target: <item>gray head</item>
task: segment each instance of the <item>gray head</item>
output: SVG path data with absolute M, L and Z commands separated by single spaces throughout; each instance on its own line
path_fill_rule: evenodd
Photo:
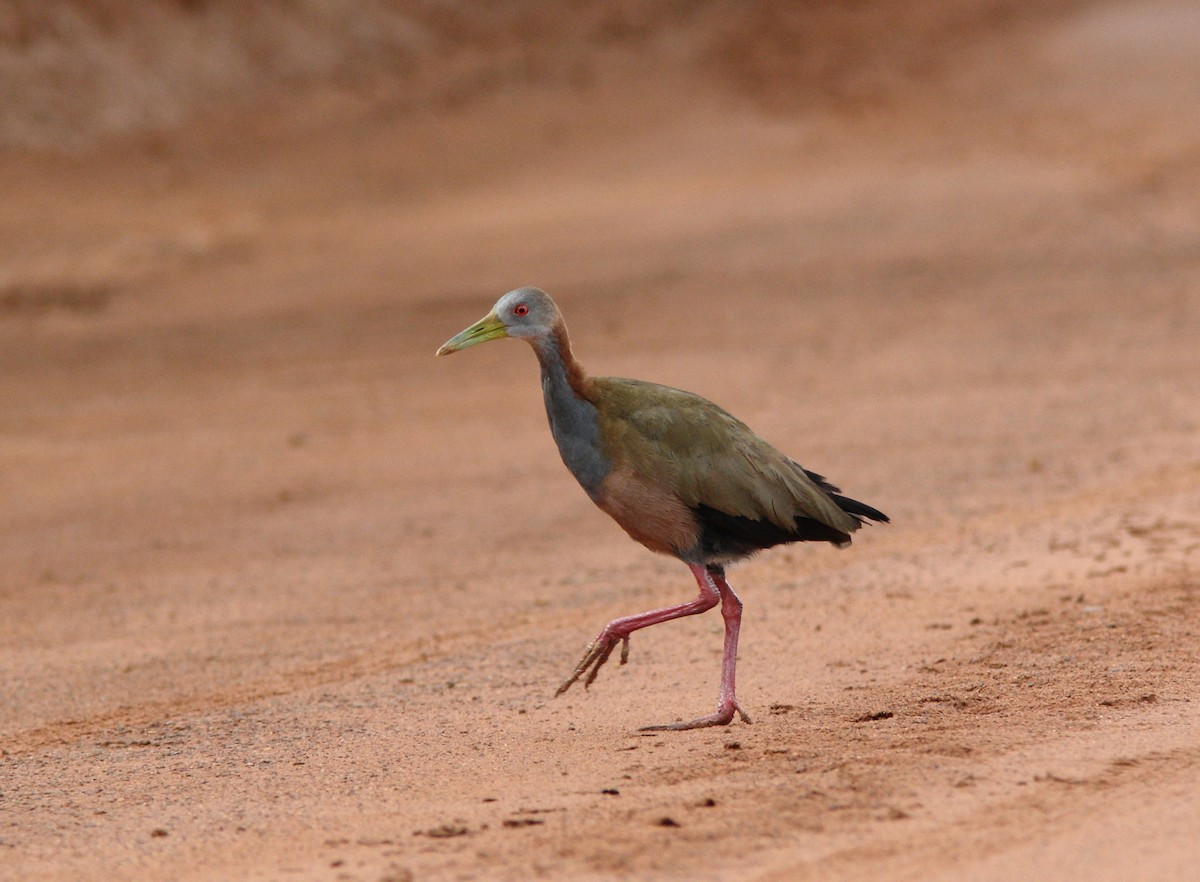
M 561 313 L 549 295 L 537 288 L 526 287 L 511 291 L 500 298 L 488 315 L 449 340 L 437 351 L 437 355 L 446 355 L 477 344 L 504 337 L 534 339 L 549 336 L 563 323 Z

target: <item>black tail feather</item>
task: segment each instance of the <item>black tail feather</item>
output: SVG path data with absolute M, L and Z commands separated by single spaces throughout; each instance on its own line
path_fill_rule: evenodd
M 885 514 L 865 503 L 834 493 L 828 494 L 841 509 L 847 513 L 859 518 L 881 523 L 890 523 L 890 518 Z
M 827 493 L 843 511 L 858 518 L 860 522 L 864 519 L 880 523 L 889 523 L 890 519 L 887 515 L 865 503 L 840 495 L 840 488 L 832 484 L 823 476 L 810 470 L 799 467 L 819 488 Z

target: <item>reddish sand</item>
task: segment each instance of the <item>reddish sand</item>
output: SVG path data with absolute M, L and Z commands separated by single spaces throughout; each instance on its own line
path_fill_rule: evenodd
M 652 40 L 616 32 L 580 76 L 533 76 L 427 109 L 314 87 L 258 119 L 243 109 L 71 154 L 9 149 L 0 160 L 0 875 L 13 880 L 534 879 L 1175 880 L 1192 877 L 1200 860 L 1200 86 L 1196 4 L 1137 2 L 958 22 L 941 2 L 920 7 L 942 26 L 864 35 L 819 3 L 815 21 L 862 50 L 791 81 L 776 53 L 796 20 L 762 15 L 685 64 L 677 58 L 700 25 L 654 20 Z M 541 284 L 560 300 L 585 366 L 689 388 L 723 404 L 796 459 L 892 515 L 893 525 L 862 530 L 847 552 L 816 545 L 772 551 L 730 573 L 745 602 L 738 693 L 754 724 L 649 736 L 636 727 L 707 713 L 715 703 L 722 630 L 717 612 L 635 634 L 630 662 L 555 700 L 552 693 L 605 620 L 692 597 L 687 569 L 638 547 L 589 503 L 556 458 L 528 347 L 506 341 L 435 361 L 435 348 L 518 284 Z

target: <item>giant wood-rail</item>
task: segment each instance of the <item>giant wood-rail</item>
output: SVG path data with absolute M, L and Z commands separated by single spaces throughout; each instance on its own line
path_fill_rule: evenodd
M 563 461 L 598 508 L 610 515 L 631 537 L 653 551 L 677 557 L 689 567 L 701 589 L 695 601 L 612 620 L 601 631 L 556 694 L 561 694 L 581 677 L 587 688 L 620 642 L 622 665 L 627 660 L 629 635 L 641 628 L 706 611 L 720 603 L 725 625 L 724 653 L 718 707 L 714 713 L 688 722 L 646 727 L 650 729 L 687 729 L 729 724 L 736 713 L 749 722 L 735 695 L 735 668 L 742 604 L 726 580 L 725 566 L 783 542 L 818 541 L 845 548 L 864 521 L 887 522 L 887 516 L 870 506 L 838 494 L 838 488 L 773 448 L 725 410 L 695 394 L 644 381 L 588 376 L 574 357 L 562 315 L 550 296 L 536 288 L 521 288 L 503 295 L 488 315 L 446 342 L 436 354 L 444 355 L 504 336 L 528 340 L 537 355 L 549 424 Z

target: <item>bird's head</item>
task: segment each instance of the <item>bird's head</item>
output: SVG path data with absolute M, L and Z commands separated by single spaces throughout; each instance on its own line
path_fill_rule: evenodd
M 450 339 L 438 349 L 436 355 L 446 355 L 488 341 L 505 337 L 533 339 L 550 334 L 562 320 L 558 308 L 548 294 L 537 288 L 527 287 L 511 291 L 499 299 L 489 314 Z

